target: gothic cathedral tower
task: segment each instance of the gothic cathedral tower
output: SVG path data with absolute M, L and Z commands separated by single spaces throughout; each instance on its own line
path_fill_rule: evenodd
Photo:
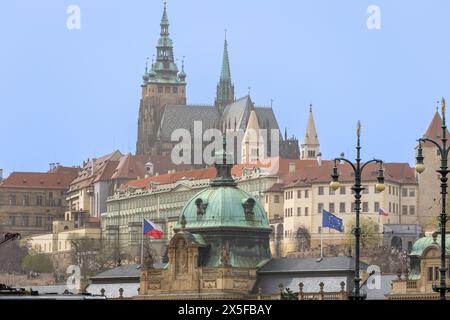
M 221 74 L 219 82 L 217 86 L 217 89 L 215 101 L 215 105 L 221 115 L 226 106 L 231 103 L 234 102 L 235 98 L 234 90 L 234 86 L 231 80 L 231 74 L 229 61 L 228 50 L 228 44 L 225 38 L 224 45 L 223 60 Z
M 152 61 L 151 69 L 148 71 L 148 62 L 147 64 L 143 80 L 138 123 L 138 136 L 136 150 L 137 155 L 157 155 L 161 153 L 161 142 L 158 136 L 158 131 L 166 105 L 186 105 L 186 75 L 183 62 L 180 73 L 174 59 L 173 47 L 173 43 L 169 36 L 169 24 L 166 7 L 166 3 L 164 3 L 164 9 L 161 21 L 161 33 L 156 47 L 157 51 L 156 61 Z

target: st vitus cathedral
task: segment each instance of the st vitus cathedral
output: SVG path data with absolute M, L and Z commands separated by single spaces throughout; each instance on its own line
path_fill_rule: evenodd
M 146 67 L 143 80 L 138 123 L 138 134 L 136 150 L 138 155 L 170 155 L 174 145 L 178 143 L 171 140 L 172 133 L 177 129 L 187 129 L 193 135 L 194 122 L 201 122 L 202 131 L 213 128 L 223 131 L 245 131 L 248 127 L 251 114 L 255 113 L 256 117 L 252 122 L 256 121 L 259 130 L 265 129 L 267 133 L 267 144 L 265 148 L 267 156 L 277 156 L 271 154 L 271 133 L 275 129 L 279 138 L 279 155 L 285 158 L 298 159 L 300 155 L 298 140 L 294 137 L 288 139 L 286 134 L 282 136 L 272 107 L 262 107 L 256 106 L 249 95 L 236 99 L 232 82 L 228 52 L 228 44 L 225 38 L 222 67 L 214 104 L 209 106 L 187 105 L 186 88 L 186 81 L 187 75 L 184 69 L 184 60 L 180 71 L 174 59 L 173 42 L 169 36 L 169 22 L 165 3 L 160 25 L 161 29 L 160 36 L 156 47 L 157 51 L 156 58 L 152 63 L 150 68 Z M 236 141 L 236 145 L 240 145 L 243 141 Z

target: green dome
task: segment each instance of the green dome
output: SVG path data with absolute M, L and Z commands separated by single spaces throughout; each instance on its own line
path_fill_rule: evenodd
M 257 200 L 249 193 L 238 188 L 236 183 L 232 177 L 231 172 L 233 160 L 232 156 L 226 152 L 226 139 L 224 134 L 223 143 L 223 148 L 221 152 L 216 153 L 215 160 L 217 175 L 208 188 L 198 193 L 187 202 L 182 211 L 178 222 L 174 229 L 179 229 L 182 227 L 181 222 L 186 222 L 185 230 L 197 229 L 234 228 L 245 229 L 271 230 L 265 211 L 261 203 Z
M 259 201 L 254 199 L 250 194 L 234 186 L 212 186 L 197 194 L 189 200 L 183 209 L 180 218 L 184 215 L 186 222 L 186 230 L 196 229 L 232 227 L 235 228 L 253 228 L 266 229 L 270 230 L 270 226 L 263 207 Z M 178 229 L 181 227 L 180 222 L 174 227 Z
M 412 248 L 410 255 L 420 256 L 426 248 L 433 244 L 434 242 L 433 237 L 429 236 L 427 236 L 419 239 L 415 242 Z M 450 239 L 446 237 L 446 252 L 450 252 Z M 440 239 L 440 235 L 438 235 L 436 241 L 438 246 L 440 246 L 441 241 Z

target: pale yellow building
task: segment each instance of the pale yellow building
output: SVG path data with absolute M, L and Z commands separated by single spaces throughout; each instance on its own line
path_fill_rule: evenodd
M 86 217 L 81 220 L 81 225 L 77 228 L 74 220 L 61 220 L 53 222 L 53 232 L 44 234 L 30 236 L 24 240 L 27 246 L 35 253 L 39 253 L 48 254 L 52 259 L 55 269 L 60 272 L 65 272 L 67 267 L 72 263 L 71 259 L 72 255 L 72 240 L 79 239 L 83 239 L 100 240 L 102 236 L 99 220 L 91 217 Z
M 282 256 L 311 247 L 317 247 L 322 239 L 324 244 L 344 244 L 353 236 L 349 233 L 355 220 L 354 195 L 351 189 L 354 183 L 354 178 L 348 165 L 339 166 L 341 187 L 336 192 L 329 188 L 331 178 L 332 164 L 326 163 L 321 165 L 311 165 L 282 183 L 276 184 L 266 191 L 265 205 L 274 233 L 273 250 Z M 418 224 L 417 212 L 418 202 L 418 187 L 413 168 L 405 163 L 386 163 L 384 166 L 386 182 L 386 190 L 380 193 L 374 188 L 377 181 L 377 165 L 368 165 L 363 175 L 363 185 L 365 189 L 362 194 L 361 205 L 361 217 L 374 222 L 380 235 L 380 244 L 382 240 L 383 224 Z M 345 229 L 343 233 L 327 228 L 322 228 L 322 209 L 327 210 L 343 220 L 343 224 Z M 379 214 L 380 209 L 387 213 L 387 217 Z

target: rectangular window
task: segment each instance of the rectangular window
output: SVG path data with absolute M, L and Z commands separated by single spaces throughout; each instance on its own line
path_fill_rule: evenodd
M 340 210 L 339 209 L 340 213 L 345 213 L 346 209 L 346 204 L 345 202 L 341 202 L 339 206 Z
M 416 189 L 412 188 L 410 189 L 409 190 L 409 196 L 411 197 L 415 197 L 415 190 Z
M 306 207 L 304 209 L 304 215 L 307 216 L 309 215 L 309 209 L 310 208 Z
M 297 198 L 301 198 L 301 190 L 298 190 L 297 193 Z
M 354 212 L 356 212 L 355 205 L 355 204 L 353 201 L 351 204 L 351 210 L 352 214 Z
M 301 216 L 301 207 L 298 207 L 297 210 L 297 216 Z
M 406 188 L 402 188 L 402 197 L 408 197 L 408 189 Z
M 269 197 L 267 194 L 265 197 L 265 203 L 268 203 L 268 199 Z
M 11 226 L 15 226 L 16 224 L 16 217 L 14 216 L 10 216 L 9 219 L 9 225 Z
M 341 186 L 340 189 L 340 193 L 341 195 L 345 195 L 346 193 L 346 187 L 345 186 Z
M 168 87 L 165 87 L 165 93 L 170 93 L 170 89 L 172 88 Z
M 363 202 L 363 212 L 368 212 L 369 210 L 369 206 L 368 202 Z
M 335 211 L 335 204 L 334 203 L 330 203 L 329 205 L 329 209 L 330 213 L 334 213 Z
M 335 195 L 335 190 L 334 190 L 331 188 L 329 188 L 329 195 Z
M 53 192 L 49 192 L 49 199 L 53 199 Z
M 318 190 L 318 195 L 324 195 L 324 187 L 319 187 Z
M 410 206 L 409 207 L 409 214 L 411 215 L 415 215 L 415 207 L 416 206 L 412 205 Z
M 158 93 L 163 93 L 163 87 L 158 87 Z
M 378 212 L 380 207 L 380 206 L 379 202 L 374 202 L 374 212 Z
M 28 195 L 24 195 L 23 198 L 23 206 L 29 206 L 30 204 L 30 196 Z
M 407 205 L 403 205 L 402 208 L 402 215 L 407 215 L 408 213 L 408 206 Z
M 391 194 L 391 186 L 389 184 L 388 191 L 389 189 L 389 194 Z
M 27 216 L 23 216 L 22 218 L 23 222 L 23 226 L 28 227 L 29 225 L 29 217 Z
M 17 202 L 16 202 L 17 200 L 16 195 L 10 195 L 10 205 L 15 206 Z
M 392 209 L 391 202 L 389 202 L 389 212 L 392 212 Z
M 307 198 L 309 197 L 309 193 L 308 190 L 305 190 L 304 193 L 304 197 Z
M 36 205 L 39 206 L 43 206 L 43 197 L 42 195 L 38 195 L 36 199 Z
M 178 87 L 172 87 L 172 93 L 177 93 L 178 91 Z
M 275 195 L 274 198 L 274 203 L 280 203 L 280 196 L 279 195 Z
M 323 203 L 318 203 L 318 212 L 319 214 L 322 213 L 324 207 Z

